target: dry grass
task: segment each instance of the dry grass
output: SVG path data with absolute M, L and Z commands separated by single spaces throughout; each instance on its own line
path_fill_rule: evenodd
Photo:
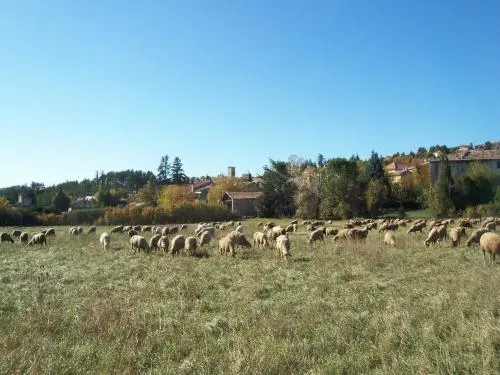
M 274 250 L 240 250 L 235 259 L 218 256 L 214 241 L 208 249 L 209 258 L 172 257 L 159 254 L 132 254 L 125 235 L 112 235 L 111 249 L 105 252 L 99 247 L 98 236 L 105 228 L 98 228 L 98 234 L 69 237 L 66 228 L 57 228 L 57 236 L 44 248 L 29 248 L 18 243 L 0 245 L 0 373 L 50 373 L 265 374 L 498 374 L 500 370 L 500 272 L 498 265 L 487 268 L 477 247 L 452 249 L 449 244 L 428 248 L 423 245 L 424 234 L 397 233 L 400 243 L 396 249 L 383 245 L 383 235 L 372 230 L 365 244 L 334 243 L 329 239 L 311 249 L 307 244 L 307 233 L 301 232 L 292 235 L 292 260 L 281 262 Z M 247 237 L 251 238 L 257 221 L 245 222 Z

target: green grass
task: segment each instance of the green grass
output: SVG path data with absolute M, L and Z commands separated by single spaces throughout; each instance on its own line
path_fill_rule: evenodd
M 310 250 L 305 231 L 292 234 L 292 260 L 281 262 L 274 250 L 239 250 L 236 258 L 219 257 L 215 241 L 210 245 L 208 258 L 172 257 L 159 254 L 132 253 L 125 235 L 112 235 L 111 250 L 105 251 L 99 247 L 98 236 L 105 228 L 98 228 L 98 234 L 69 237 L 66 228 L 56 228 L 57 236 L 47 247 L 31 247 L 0 243 L 0 373 L 43 373 L 274 374 L 500 374 L 500 271 L 498 266 L 485 267 L 478 247 L 452 249 L 448 244 L 426 249 L 423 245 L 424 234 L 408 235 L 402 230 L 397 233 L 401 243 L 396 250 L 382 245 L 383 234 L 371 231 L 365 244 L 334 244 L 330 239 Z M 257 221 L 245 222 L 247 238 L 251 239 Z

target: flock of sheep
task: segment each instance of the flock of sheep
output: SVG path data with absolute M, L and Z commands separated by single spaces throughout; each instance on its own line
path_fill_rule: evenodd
M 218 242 L 219 255 L 235 256 L 237 247 L 274 248 L 282 259 L 286 260 L 291 257 L 291 234 L 297 232 L 299 224 L 296 219 L 285 226 L 280 226 L 270 222 L 257 224 L 261 229 L 253 234 L 253 243 L 248 242 L 241 222 L 215 223 L 200 223 L 196 227 L 192 236 L 180 233 L 189 229 L 186 225 L 166 227 L 144 226 L 116 226 L 109 231 L 101 234 L 99 240 L 103 249 L 109 249 L 111 241 L 111 234 L 128 234 L 131 249 L 135 252 L 140 251 L 148 252 L 155 250 L 177 255 L 184 249 L 189 256 L 196 256 L 198 250 L 215 238 L 218 231 L 223 235 Z M 438 244 L 449 239 L 453 248 L 459 246 L 463 237 L 467 236 L 467 230 L 472 230 L 466 241 L 466 247 L 479 242 L 486 264 L 486 253 L 490 253 L 490 263 L 495 262 L 495 255 L 500 252 L 500 235 L 495 233 L 496 226 L 500 224 L 500 219 L 492 217 L 484 219 L 456 219 L 436 220 L 419 220 L 415 221 L 400 219 L 389 220 L 357 219 L 350 220 L 339 229 L 329 226 L 332 222 L 306 220 L 301 223 L 308 232 L 308 245 L 313 246 L 317 241 L 324 242 L 325 237 L 331 237 L 333 241 L 364 241 L 371 230 L 385 232 L 383 243 L 395 247 L 400 244 L 401 238 L 398 229 L 408 227 L 407 236 L 417 232 L 421 233 L 428 228 L 428 232 L 424 243 L 427 248 L 432 244 Z M 21 243 L 32 245 L 46 245 L 48 237 L 55 237 L 55 228 L 40 230 L 29 239 L 29 234 L 15 229 L 11 235 L 5 232 L 0 233 L 0 242 L 14 242 L 14 238 L 18 238 Z M 78 236 L 84 233 L 83 227 L 73 227 L 69 229 L 69 236 Z M 96 234 L 97 228 L 93 226 L 86 231 L 89 234 Z M 148 241 L 144 236 L 148 232 L 152 234 Z M 225 234 L 226 229 L 230 232 Z

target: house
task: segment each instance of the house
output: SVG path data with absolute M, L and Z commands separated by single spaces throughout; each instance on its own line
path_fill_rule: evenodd
M 96 203 L 96 199 L 92 196 L 84 196 L 86 197 L 76 199 L 76 200 L 71 202 L 70 204 L 71 208 L 75 209 L 82 208 L 90 208 L 94 207 Z
M 388 164 L 385 168 L 387 174 L 393 183 L 398 183 L 403 176 L 410 174 L 416 171 L 417 167 L 416 165 L 409 163 L 404 163 L 396 161 L 391 162 L 393 163 Z
M 212 180 L 202 179 L 204 180 L 200 180 L 193 182 L 190 186 L 191 190 L 195 196 L 197 200 L 203 201 L 207 201 L 208 193 L 209 190 L 213 183 Z
M 33 199 L 23 194 L 18 194 L 18 198 L 17 202 L 19 206 L 26 208 L 31 207 L 33 204 Z
M 225 192 L 221 199 L 224 204 L 233 212 L 242 216 L 256 216 L 255 201 L 263 194 L 260 192 Z
M 448 155 L 448 164 L 450 167 L 452 177 L 458 176 L 466 173 L 470 165 L 475 162 L 483 165 L 493 172 L 500 173 L 500 149 L 488 150 L 483 150 L 479 149 L 475 150 L 467 147 L 461 147 L 457 153 Z M 438 177 L 441 164 L 441 159 L 430 160 L 430 175 L 431 183 L 435 183 Z

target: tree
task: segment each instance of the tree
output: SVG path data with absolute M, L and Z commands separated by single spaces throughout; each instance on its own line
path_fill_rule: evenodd
M 322 167 L 325 165 L 325 161 L 324 156 L 320 153 L 319 152 L 317 159 L 317 166 L 321 168 Z
M 447 157 L 443 155 L 439 165 L 438 178 L 435 184 L 429 188 L 428 199 L 429 208 L 433 214 L 438 217 L 443 217 L 449 215 L 454 209 L 452 202 L 452 197 L 451 197 L 453 181 L 451 175 L 451 171 Z
M 377 216 L 379 213 L 381 208 L 385 202 L 387 198 L 388 194 L 388 189 L 386 185 L 380 180 L 371 180 L 368 184 L 365 192 L 365 196 L 368 213 L 373 217 Z
M 349 218 L 355 215 L 359 215 L 363 211 L 362 206 L 364 201 L 358 181 L 358 168 L 356 158 L 352 158 L 349 160 L 342 158 L 336 158 L 328 161 L 323 171 L 322 190 L 322 199 L 320 205 L 320 217 L 329 219 L 338 218 Z
M 147 183 L 147 184 L 140 188 L 135 197 L 137 201 L 145 203 L 147 205 L 155 205 L 157 201 L 158 190 L 151 175 Z
M 170 174 L 171 170 L 171 167 L 169 163 L 169 157 L 170 156 L 166 155 L 161 158 L 160 166 L 159 164 L 158 170 L 157 179 L 160 185 L 167 184 L 169 181 Z
M 57 193 L 53 198 L 52 203 L 53 208 L 58 211 L 67 211 L 70 206 L 70 199 L 65 193 L 62 189 L 59 189 Z
M 288 169 L 287 163 L 282 161 L 275 161 L 270 158 L 270 166 L 265 166 L 262 178 L 263 182 L 262 194 L 256 203 L 256 208 L 257 212 L 260 217 L 280 217 L 284 216 L 289 217 L 295 213 L 295 208 L 293 203 L 293 199 L 296 187 L 290 177 Z
M 2 196 L 0 196 L 0 209 L 4 209 L 9 207 L 10 206 L 10 202 L 9 201 L 6 197 Z
M 195 197 L 191 189 L 188 185 L 169 185 L 163 187 L 161 191 L 159 201 L 159 205 L 166 210 L 169 211 L 175 208 L 194 204 L 195 200 Z
M 371 156 L 366 165 L 365 170 L 365 178 L 366 182 L 374 180 L 382 180 L 387 185 L 387 180 L 385 174 L 385 170 L 383 164 L 383 158 L 378 155 L 377 153 L 372 150 Z
M 302 218 L 309 219 L 317 218 L 318 217 L 321 192 L 321 173 L 315 168 L 305 168 L 300 175 L 294 179 L 294 180 L 298 187 L 295 196 L 296 214 Z
M 484 149 L 487 150 L 492 150 L 493 146 L 493 145 L 490 141 L 486 141 L 484 144 Z
M 184 172 L 182 163 L 180 158 L 179 157 L 175 157 L 172 164 L 171 169 L 171 183 L 174 184 L 182 184 L 186 182 L 186 178 L 187 178 Z

